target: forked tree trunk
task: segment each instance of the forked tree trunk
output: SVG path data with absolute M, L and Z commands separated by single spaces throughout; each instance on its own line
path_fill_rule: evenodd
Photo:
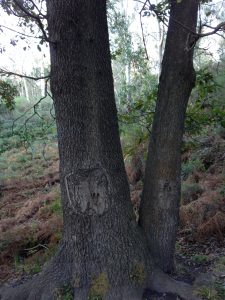
M 171 3 L 170 18 L 160 79 L 156 109 L 149 146 L 143 194 L 140 211 L 140 223 L 147 235 L 148 240 L 152 255 L 159 266 L 166 272 L 171 272 L 174 267 L 174 257 L 175 241 L 178 223 L 178 213 L 180 197 L 180 192 L 181 146 L 185 117 L 185 113 L 189 97 L 195 82 L 195 73 L 193 67 L 193 52 L 195 37 L 197 18 L 197 14 L 199 1 L 195 0 L 184 0 L 180 1 L 174 0 Z
M 106 0 L 47 0 L 49 33 L 51 41 L 51 87 L 54 100 L 58 133 L 60 162 L 60 178 L 64 224 L 62 240 L 56 255 L 40 275 L 31 281 L 15 288 L 5 289 L 0 290 L 1 300 L 51 300 L 56 299 L 95 300 L 141 300 L 144 287 L 148 285 L 158 290 L 176 292 L 188 300 L 196 298 L 191 296 L 191 288 L 185 284 L 175 282 L 155 267 L 151 259 L 145 238 L 141 229 L 136 223 L 131 205 L 128 183 L 126 177 L 119 137 L 116 109 L 113 88 L 106 15 Z

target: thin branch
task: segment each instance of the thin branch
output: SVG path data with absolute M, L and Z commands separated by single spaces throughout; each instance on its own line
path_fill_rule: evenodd
M 12 134 L 14 134 L 14 131 L 15 123 L 23 117 L 31 110 L 43 100 L 44 99 L 39 99 L 33 106 L 29 108 L 21 115 L 17 118 L 13 120 L 12 129 Z M 32 116 L 28 118 L 29 119 L 28 122 L 31 118 L 32 117 L 33 117 L 33 114 Z M 25 124 L 27 123 L 27 119 L 26 121 Z
M 45 18 L 48 16 L 44 14 L 43 14 L 36 4 L 33 0 L 30 0 L 31 2 L 38 12 L 40 16 L 43 16 L 41 17 Z
M 21 15 L 23 14 L 18 14 L 10 7 L 8 7 L 9 12 L 15 16 L 20 18 L 21 16 L 23 18 L 27 16 L 25 14 Z
M 138 2 L 142 4 L 146 4 L 145 3 L 144 1 L 137 0 L 133 0 L 136 2 Z
M 13 0 L 13 1 L 20 10 L 24 13 L 25 13 L 26 16 L 34 19 L 37 21 L 39 20 L 40 22 L 40 16 L 30 12 L 23 4 L 23 0 Z
M 0 29 L 1 27 L 16 33 L 23 36 L 31 38 L 42 39 L 42 37 L 38 37 L 25 34 L 26 33 L 19 32 L 15 30 L 4 25 L 1 25 L 0 23 Z
M 159 21 L 161 21 L 167 28 L 168 26 L 168 25 L 165 21 L 167 16 L 165 12 L 159 12 L 156 7 L 156 5 L 150 4 L 152 3 L 148 0 L 149 6 L 149 10 L 155 13 L 155 14 Z M 165 20 L 163 18 L 164 16 Z
M 17 76 L 17 77 L 30 79 L 36 81 L 45 79 L 49 79 L 50 77 L 50 75 L 37 77 L 30 76 L 26 75 L 13 72 L 8 71 L 0 68 L 0 75 L 3 76 Z
M 43 36 L 46 41 L 51 43 L 53 41 L 50 41 L 44 28 L 44 26 L 42 22 L 41 21 L 40 16 L 32 13 L 26 8 L 24 6 L 21 0 L 13 0 L 13 1 L 21 11 L 25 13 L 25 15 L 29 17 L 34 19 L 37 23 L 37 25 L 38 25 L 40 29 L 43 34 Z
M 223 22 L 219 23 L 216 27 L 214 27 L 203 25 L 205 26 L 213 29 L 212 31 L 205 33 L 198 34 L 200 38 L 201 37 L 204 37 L 212 35 L 216 33 L 218 33 L 218 31 L 224 31 L 225 33 L 225 22 Z
M 219 31 L 221 31 L 219 30 L 225 31 L 225 22 L 223 22 L 219 23 L 216 27 L 212 27 L 208 25 L 202 25 L 202 27 L 208 27 L 213 29 L 212 31 L 205 33 L 197 33 L 195 32 L 191 29 L 185 25 L 181 22 L 173 18 L 172 19 L 172 20 L 188 31 L 190 33 L 199 38 L 205 37 L 208 36 L 215 34 Z
M 193 35 L 194 38 L 195 36 L 196 41 L 200 38 L 216 34 L 224 38 L 225 38 L 223 35 L 218 33 L 218 31 L 225 31 L 225 22 L 223 22 L 219 23 L 216 27 L 209 26 L 205 24 L 205 25 L 200 24 L 200 29 L 204 27 L 204 26 L 213 29 L 212 31 L 205 33 L 200 33 L 202 32 L 197 33 L 187 26 L 181 22 L 174 18 L 170 16 L 171 20 L 178 24 L 188 32 Z M 163 19 L 160 15 L 155 6 L 156 5 L 152 5 L 149 0 L 145 1 L 144 4 L 140 1 L 136 0 L 134 0 L 143 4 L 141 11 L 141 12 L 143 11 L 148 1 L 149 5 L 149 10 L 154 12 L 158 19 L 162 22 L 167 26 L 167 25 Z
M 225 39 L 225 35 L 221 34 L 217 32 L 215 34 L 219 36 L 224 39 Z
M 213 28 L 213 30 L 209 32 L 205 33 L 197 33 L 185 25 L 181 22 L 171 17 L 172 21 L 173 21 L 178 24 L 188 32 L 188 35 L 185 49 L 188 51 L 190 51 L 195 46 L 197 41 L 201 38 L 215 34 L 216 34 L 224 38 L 225 40 L 225 36 L 222 36 L 224 35 L 218 33 L 218 31 L 225 31 L 225 22 L 222 22 L 215 27 L 214 27 L 203 25 L 202 26 Z
M 142 37 L 145 50 L 147 59 L 149 60 L 148 54 L 147 52 L 146 41 L 145 39 L 143 26 L 142 19 L 142 13 L 146 8 L 147 3 L 149 5 L 148 10 L 153 12 L 156 16 L 160 22 L 162 22 L 165 26 L 169 26 L 167 24 L 160 14 L 158 10 L 157 10 L 155 5 L 152 5 L 150 1 L 148 0 L 147 0 L 144 2 L 137 0 L 134 1 L 144 4 L 143 5 L 140 12 L 139 13 L 140 17 L 140 21 L 142 33 Z M 166 16 L 165 13 L 164 16 Z
M 16 122 L 23 117 L 31 110 L 33 109 L 34 111 L 32 115 L 26 119 L 25 123 L 24 124 L 19 130 L 20 131 L 25 125 L 25 131 L 27 131 L 27 124 L 29 121 L 31 119 L 36 115 L 42 119 L 44 118 L 40 116 L 38 112 L 37 114 L 37 108 L 40 102 L 46 98 L 48 96 L 47 85 L 50 78 L 47 78 L 45 82 L 45 95 L 38 100 L 33 106 L 29 108 L 21 115 L 17 118 L 13 120 L 12 129 L 12 133 L 14 133 L 14 127 Z

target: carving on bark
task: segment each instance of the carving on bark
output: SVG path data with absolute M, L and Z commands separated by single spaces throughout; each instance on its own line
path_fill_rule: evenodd
M 106 173 L 103 168 L 99 167 L 88 169 L 78 169 L 76 173 L 71 173 L 65 176 L 65 183 L 69 200 L 69 203 L 74 212 L 87 215 L 95 215 L 93 214 L 101 215 L 108 210 L 109 202 L 109 182 Z

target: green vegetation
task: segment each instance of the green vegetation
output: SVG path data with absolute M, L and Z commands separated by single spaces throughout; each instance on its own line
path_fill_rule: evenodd
M 16 86 L 12 85 L 11 82 L 7 81 L 0 80 L 0 104 L 3 103 L 4 103 L 9 110 L 11 110 L 14 108 L 15 104 L 15 98 L 18 94 L 18 90 L 17 90 Z
M 182 168 L 182 175 L 183 177 L 187 177 L 189 175 L 194 173 L 195 172 L 199 171 L 203 172 L 205 170 L 204 166 L 202 162 L 199 158 L 195 158 L 197 159 L 189 160 L 187 162 L 183 163 Z
M 210 287 L 204 286 L 200 288 L 196 291 L 196 294 L 206 300 L 224 300 L 225 298 L 225 290 L 223 281 L 218 280 L 214 283 L 213 287 Z
M 144 285 L 146 278 L 147 275 L 146 274 L 145 268 L 143 264 L 138 262 L 135 262 L 133 266 L 131 272 L 130 277 L 133 282 L 137 285 L 141 286 Z
M 221 273 L 219 272 L 224 272 L 225 268 L 225 256 L 220 256 L 222 257 L 219 257 L 216 261 L 214 265 L 214 268 L 215 272 Z
M 208 287 L 202 287 L 198 289 L 196 293 L 196 294 L 204 299 L 209 300 L 219 300 L 219 299 L 215 297 L 217 297 L 217 293 L 216 290 L 212 289 Z
M 108 280 L 107 275 L 104 271 L 97 276 L 97 277 L 92 280 L 91 286 L 89 292 L 88 300 L 103 300 L 107 293 L 109 288 L 109 284 Z
M 72 288 L 70 284 L 67 284 L 63 285 L 60 289 L 59 287 L 56 291 L 55 289 L 55 296 L 56 300 L 73 300 L 73 292 Z
M 208 262 L 209 259 L 208 256 L 204 255 L 201 255 L 197 254 L 193 256 L 192 259 L 195 263 L 199 264 L 203 264 Z
M 62 214 L 61 199 L 59 197 L 57 198 L 53 201 L 54 202 L 48 203 L 42 208 L 42 213 L 45 214 L 51 214 L 49 215 L 53 214 L 60 215 Z
M 219 193 L 223 196 L 225 196 L 225 183 L 221 188 L 220 186 Z
M 181 203 L 183 204 L 187 204 L 192 201 L 197 199 L 203 192 L 203 190 L 201 186 L 197 183 L 189 183 L 183 182 L 182 186 L 181 195 Z

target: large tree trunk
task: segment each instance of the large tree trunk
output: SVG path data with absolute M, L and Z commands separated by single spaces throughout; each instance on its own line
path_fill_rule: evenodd
M 58 1 L 48 0 L 48 6 L 50 39 L 57 42 L 51 46 L 51 86 L 55 107 L 58 132 L 60 163 L 61 188 L 64 217 L 63 239 L 60 254 L 66 274 L 70 273 L 79 288 L 86 287 L 85 290 L 81 289 L 86 295 L 75 297 L 80 300 L 90 295 L 103 297 L 107 294 L 110 299 L 125 299 L 126 292 L 130 293 L 136 283 L 132 282 L 132 273 L 138 267 L 141 271 L 139 280 L 140 285 L 144 284 L 148 257 L 147 249 L 135 223 L 130 200 L 129 189 L 126 177 L 119 137 L 116 107 L 114 97 L 113 81 L 111 69 L 105 0 L 96 0 Z M 94 283 L 102 278 L 105 288 L 101 291 L 95 291 Z M 65 269 L 65 261 L 69 262 Z M 58 263 L 59 270 L 63 267 Z
M 160 79 L 156 109 L 149 146 L 143 195 L 140 211 L 140 223 L 146 232 L 152 255 L 159 266 L 166 272 L 171 272 L 174 267 L 174 253 L 176 233 L 178 224 L 178 214 L 180 194 L 181 145 L 184 126 L 185 113 L 189 97 L 195 82 L 195 73 L 193 67 L 193 60 L 194 34 L 196 30 L 198 3 L 200 1 L 194 0 L 189 1 L 185 0 L 179 1 L 175 0 L 171 2 L 170 18 Z

